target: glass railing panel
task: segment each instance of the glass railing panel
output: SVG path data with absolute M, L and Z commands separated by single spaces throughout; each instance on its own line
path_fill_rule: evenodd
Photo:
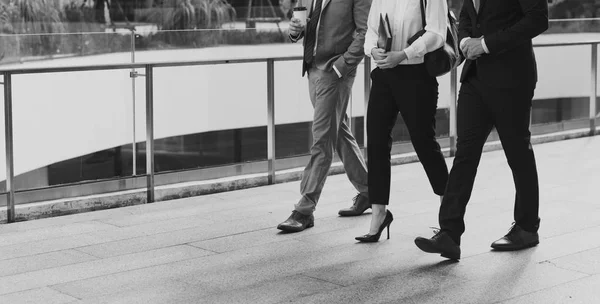
M 312 131 L 313 109 L 309 95 L 308 83 L 307 76 L 302 77 L 302 60 L 294 60 L 292 61 L 277 61 L 274 65 L 275 117 L 275 156 L 278 159 L 308 154 L 312 143 Z M 301 45 L 299 45 L 293 54 L 300 56 L 302 51 Z
M 13 118 L 15 189 L 20 190 L 61 185 L 80 182 L 132 176 L 132 154 L 131 150 L 132 132 L 132 104 L 131 83 L 128 69 L 117 70 L 13 75 Z
M 0 193 L 1 193 L 6 191 L 6 155 L 5 134 L 5 114 L 4 108 L 5 110 L 4 95 L 4 85 L 0 85 L 0 146 Z M 4 76 L 0 73 L 0 82 L 4 84 Z
M 365 59 L 357 66 L 356 76 L 352 89 L 352 93 L 348 112 L 351 119 L 351 129 L 357 142 L 360 147 L 364 147 L 365 125 L 366 106 L 365 101 L 365 77 L 370 80 L 370 76 L 365 76 Z
M 450 134 L 450 115 L 451 93 L 451 73 L 446 74 L 437 78 L 438 84 L 438 99 L 436 115 L 436 136 L 442 148 L 448 147 L 448 143 L 447 140 L 441 140 L 449 138 Z M 462 64 L 457 71 L 459 73 L 462 71 Z M 458 79 L 460 74 L 457 74 L 457 86 L 459 86 Z
M 591 54 L 591 47 L 588 45 L 578 46 L 536 47 L 535 51 L 538 69 L 538 82 L 536 87 L 532 109 L 532 133 L 541 134 L 580 128 L 587 126 L 584 120 L 589 119 L 589 110 Z M 571 35 L 569 34 L 558 34 L 539 37 L 538 41 L 554 41 L 559 42 L 564 41 L 560 35 Z M 564 58 L 558 61 L 557 58 Z
M 596 77 L 597 81 L 596 86 L 597 93 L 596 100 L 596 126 L 600 128 L 600 45 L 598 45 L 598 50 L 597 57 L 598 59 L 596 73 Z
M 66 32 L 47 34 L 22 34 L 14 35 L 0 34 L 0 43 L 3 47 L 0 53 L 0 70 L 7 69 L 47 67 L 54 67 L 100 65 L 128 63 L 132 62 L 132 51 L 134 47 L 130 31 L 120 32 L 122 31 L 113 32 L 107 29 L 108 32 Z
M 155 171 L 160 172 L 227 165 L 267 159 L 267 70 L 265 62 L 176 67 L 168 67 L 156 68 L 154 72 L 154 101 Z

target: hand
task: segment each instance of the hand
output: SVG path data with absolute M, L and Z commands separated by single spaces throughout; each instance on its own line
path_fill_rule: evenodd
M 304 22 L 299 19 L 295 18 L 292 18 L 290 23 L 289 24 L 289 33 L 293 36 L 299 36 L 304 30 L 305 26 Z
M 372 58 L 377 61 L 377 60 L 381 60 L 385 59 L 388 55 L 383 48 L 373 48 L 371 51 Z
M 403 51 L 392 51 L 394 52 L 390 52 L 386 53 L 387 56 L 382 60 L 376 60 L 375 62 L 379 68 L 383 69 L 387 69 L 392 68 L 396 66 L 401 62 L 407 59 L 406 53 Z
M 485 50 L 483 48 L 481 40 L 483 39 L 482 37 L 480 38 L 473 38 L 469 39 L 465 42 L 461 48 L 462 51 L 466 58 L 466 59 L 473 60 L 478 59 L 481 55 L 485 54 Z

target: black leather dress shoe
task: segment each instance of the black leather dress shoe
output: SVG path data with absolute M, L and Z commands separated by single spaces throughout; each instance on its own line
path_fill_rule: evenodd
M 500 239 L 492 243 L 491 248 L 502 251 L 510 251 L 519 250 L 536 246 L 539 242 L 539 236 L 537 232 L 529 232 L 524 230 L 519 226 L 514 223 L 508 234 Z
M 288 232 L 299 232 L 314 226 L 314 215 L 304 215 L 294 210 L 291 215 L 288 219 L 277 226 L 277 229 Z
M 415 243 L 418 248 L 425 252 L 432 253 L 440 253 L 442 257 L 456 260 L 460 259 L 461 250 L 459 245 L 449 236 L 447 232 L 443 231 L 439 231 L 430 239 L 419 237 L 415 238 Z
M 349 208 L 339 210 L 338 214 L 341 216 L 355 216 L 362 215 L 367 209 L 371 208 L 371 204 L 368 198 L 360 193 L 354 197 L 353 200 L 353 205 Z

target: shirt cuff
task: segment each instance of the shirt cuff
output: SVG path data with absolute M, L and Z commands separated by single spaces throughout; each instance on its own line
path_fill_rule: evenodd
M 289 36 L 290 40 L 293 42 L 297 42 L 299 40 L 300 34 L 296 35 L 294 35 L 290 33 Z
M 336 73 L 340 79 L 342 77 L 341 73 L 340 73 L 335 65 L 333 65 L 333 68 Z
M 460 46 L 459 44 L 460 49 L 462 49 L 465 43 L 470 39 L 472 38 L 468 37 L 465 37 L 467 38 L 463 38 L 460 42 Z
M 413 46 L 411 45 L 404 49 L 405 55 L 406 53 L 407 60 L 410 60 L 416 57 L 417 57 L 417 52 Z
M 485 42 L 485 39 L 483 38 L 482 37 L 481 42 L 482 46 L 485 52 L 485 53 L 489 54 L 490 52 Z

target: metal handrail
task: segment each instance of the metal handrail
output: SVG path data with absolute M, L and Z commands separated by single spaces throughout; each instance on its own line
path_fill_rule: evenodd
M 88 65 L 60 67 L 37 67 L 29 68 L 25 67 L 21 68 L 0 69 L 0 73 L 4 73 L 8 72 L 13 75 L 20 74 L 36 74 L 47 73 L 70 72 L 96 71 L 107 70 L 129 69 L 144 68 L 149 65 L 156 68 L 165 67 L 194 66 L 228 64 L 253 63 L 262 63 L 272 59 L 275 62 L 301 60 L 303 56 L 294 55 L 275 57 L 262 57 L 235 59 L 203 60 L 163 62 L 162 61 L 154 61 L 131 63 L 111 64 Z M 589 45 L 600 44 L 600 39 L 589 39 L 572 42 L 546 43 L 534 43 L 533 47 L 552 47 Z
M 161 62 L 159 61 L 153 62 L 124 63 L 118 64 L 92 65 L 88 65 L 61 67 L 40 67 L 26 68 L 0 69 L 0 73 L 9 73 L 13 75 L 22 74 L 34 74 L 51 73 L 74 72 L 95 71 L 128 69 L 141 69 L 151 65 L 154 68 L 209 65 L 232 64 L 255 63 L 263 63 L 272 60 L 275 62 L 301 60 L 303 56 L 286 56 L 284 57 L 264 57 L 256 58 L 234 59 L 208 60 L 185 61 L 171 62 Z
M 153 110 L 153 69 L 163 67 L 193 66 L 208 65 L 253 63 L 267 63 L 267 105 L 268 117 L 267 125 L 268 183 L 275 183 L 275 133 L 274 62 L 301 60 L 302 56 L 285 56 L 276 58 L 270 57 L 253 58 L 168 62 L 151 62 L 61 67 L 25 68 L 19 68 L 0 70 L 0 73 L 4 75 L 5 125 L 6 168 L 7 216 L 8 222 L 14 222 L 15 218 L 14 160 L 12 124 L 12 75 L 93 71 L 131 69 L 130 75 L 132 78 L 142 76 L 146 77 L 146 165 L 147 187 L 147 203 L 154 202 L 154 133 Z M 590 94 L 590 135 L 595 134 L 595 129 L 598 61 L 597 54 L 600 40 L 593 40 L 559 43 L 535 43 L 534 47 L 549 47 L 591 45 L 592 53 L 592 63 L 591 76 L 592 84 Z M 450 75 L 451 96 L 450 101 L 450 155 L 453 156 L 456 150 L 456 144 L 457 132 L 456 128 L 457 76 L 456 68 Z M 368 102 L 370 87 L 371 62 L 369 57 L 365 57 L 364 65 L 365 97 L 365 108 Z M 146 74 L 138 74 L 134 69 L 144 69 Z M 368 140 L 365 127 L 364 141 L 365 146 Z M 365 125 L 366 127 L 366 111 L 365 113 Z

